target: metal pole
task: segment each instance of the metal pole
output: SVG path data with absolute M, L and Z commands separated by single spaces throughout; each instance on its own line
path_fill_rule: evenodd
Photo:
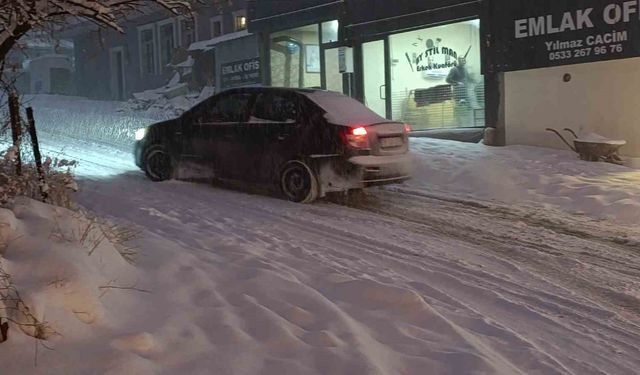
M 41 194 L 43 202 L 47 201 L 48 195 L 44 190 L 45 182 L 46 184 L 44 171 L 42 165 L 42 159 L 39 146 L 32 106 L 26 109 L 28 124 L 28 129 L 30 136 L 38 175 L 40 184 Z

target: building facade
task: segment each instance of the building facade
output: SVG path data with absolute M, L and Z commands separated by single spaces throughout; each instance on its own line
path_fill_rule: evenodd
M 4 62 L 5 76 L 15 83 L 17 90 L 24 94 L 64 94 L 68 95 L 74 93 L 73 82 L 73 43 L 67 40 L 54 38 L 54 36 L 43 32 L 32 32 L 23 37 L 16 46 L 7 56 Z
M 183 16 L 174 16 L 162 9 L 148 9 L 140 14 L 133 15 L 126 21 L 122 23 L 123 33 L 110 30 L 100 30 L 88 25 L 77 27 L 70 33 L 75 45 L 76 77 L 77 95 L 99 99 L 126 100 L 134 93 L 157 88 L 166 84 L 176 71 L 176 67 L 184 66 L 190 54 L 189 47 L 196 42 L 209 40 L 245 30 L 247 25 L 246 2 L 234 0 L 226 2 L 205 2 L 194 5 L 193 17 Z M 198 56 L 193 67 L 196 85 L 215 85 L 215 52 L 208 50 L 205 54 L 193 53 Z
M 640 32 L 640 5 L 638 1 L 616 0 L 406 0 L 312 0 L 290 1 L 255 0 L 249 3 L 249 30 L 260 36 L 263 84 L 296 87 L 319 87 L 343 92 L 358 99 L 386 118 L 409 123 L 415 130 L 491 128 L 490 144 L 522 144 L 563 148 L 564 144 L 545 128 L 571 128 L 582 134 L 597 133 L 607 138 L 627 140 L 627 145 L 620 149 L 623 155 L 640 158 L 640 126 L 636 122 L 640 114 L 633 93 L 639 80 Z
M 250 30 L 261 34 L 265 84 L 294 87 L 316 87 L 343 92 L 360 100 L 383 117 L 411 124 L 414 130 L 453 128 L 482 128 L 486 125 L 485 83 L 481 54 L 481 2 L 460 0 L 434 1 L 407 0 L 390 2 L 379 0 L 317 1 L 255 1 L 250 5 Z
M 636 1 L 614 0 L 542 0 L 533 2 L 524 0 L 493 0 L 490 16 L 492 47 L 487 57 L 487 68 L 500 73 L 502 98 L 500 107 L 503 119 L 500 123 L 507 144 L 539 145 L 560 148 L 565 146 L 545 128 L 571 128 L 580 133 L 596 133 L 610 139 L 624 140 L 628 143 L 620 149 L 623 154 L 637 159 L 630 162 L 640 166 L 640 108 L 636 103 L 635 93 L 640 82 L 640 3 Z

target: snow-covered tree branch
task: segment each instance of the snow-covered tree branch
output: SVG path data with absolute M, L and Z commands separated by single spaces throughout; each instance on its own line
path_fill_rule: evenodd
M 176 14 L 188 12 L 191 8 L 192 0 L 0 0 L 0 61 L 2 61 L 19 39 L 29 31 L 43 27 L 48 23 L 64 21 L 70 18 L 91 21 L 99 26 L 122 31 L 120 22 L 127 13 L 149 6 L 160 6 Z

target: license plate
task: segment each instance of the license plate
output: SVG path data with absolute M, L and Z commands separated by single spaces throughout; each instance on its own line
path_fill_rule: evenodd
M 403 145 L 403 139 L 400 137 L 388 137 L 386 138 L 380 138 L 380 144 L 382 148 L 385 148 L 398 147 Z

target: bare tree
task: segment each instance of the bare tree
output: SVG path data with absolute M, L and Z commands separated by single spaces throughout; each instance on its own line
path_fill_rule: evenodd
M 30 31 L 42 28 L 53 23 L 64 23 L 74 19 L 91 22 L 101 27 L 113 29 L 122 32 L 119 21 L 123 20 L 127 13 L 151 6 L 160 6 L 175 14 L 189 13 L 191 6 L 192 0 L 0 0 L 0 62 L 4 61 L 6 56 L 20 38 Z

